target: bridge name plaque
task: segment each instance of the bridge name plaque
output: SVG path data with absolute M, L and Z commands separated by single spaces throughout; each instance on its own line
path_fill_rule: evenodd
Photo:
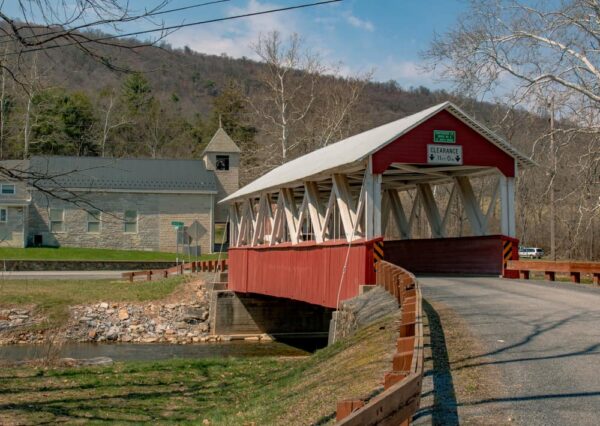
M 443 146 L 439 145 L 427 144 L 427 164 L 446 165 L 462 165 L 463 163 L 462 146 L 456 145 L 447 145 Z

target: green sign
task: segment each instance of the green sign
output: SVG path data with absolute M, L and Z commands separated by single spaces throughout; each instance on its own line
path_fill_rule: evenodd
M 434 130 L 433 141 L 435 143 L 455 143 L 456 141 L 456 133 L 455 131 L 445 130 Z
M 171 225 L 178 228 L 183 227 L 184 227 L 184 223 L 179 221 L 173 221 L 172 220 Z

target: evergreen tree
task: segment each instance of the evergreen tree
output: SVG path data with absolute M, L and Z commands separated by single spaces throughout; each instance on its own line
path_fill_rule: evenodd
M 34 154 L 75 155 L 97 155 L 98 147 L 95 141 L 96 120 L 92 104 L 86 94 L 79 92 L 69 94 L 63 90 L 57 89 L 50 89 L 41 92 L 34 97 L 33 104 L 35 110 L 34 121 L 31 128 L 32 142 L 30 152 Z
M 150 108 L 153 101 L 152 89 L 149 82 L 143 74 L 138 72 L 135 72 L 131 74 L 124 80 L 121 94 L 123 103 L 127 106 L 129 113 L 135 116 L 145 112 Z

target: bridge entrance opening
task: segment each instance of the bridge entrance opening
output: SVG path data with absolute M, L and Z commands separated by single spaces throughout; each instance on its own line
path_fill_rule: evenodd
M 230 267 L 229 288 L 235 291 L 289 298 L 335 308 L 340 301 L 357 295 L 359 285 L 374 283 L 376 263 L 380 256 L 415 273 L 502 274 L 506 260 L 516 259 L 518 244 L 515 228 L 515 176 L 517 168 L 533 165 L 531 160 L 451 103 L 446 102 L 415 114 L 351 137 L 313 152 L 276 168 L 225 199 L 230 205 Z

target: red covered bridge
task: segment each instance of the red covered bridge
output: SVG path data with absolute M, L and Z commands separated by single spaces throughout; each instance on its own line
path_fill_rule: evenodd
M 375 283 L 374 266 L 383 248 L 384 258 L 415 273 L 502 274 L 506 259 L 516 259 L 518 242 L 515 238 L 514 180 L 517 168 L 533 165 L 532 161 L 449 101 L 415 114 L 370 130 L 317 150 L 274 169 L 222 201 L 230 204 L 229 290 L 242 293 L 252 293 L 297 300 L 332 308 L 337 307 L 340 301 L 358 295 L 359 285 Z M 456 212 L 460 215 L 459 235 L 449 235 L 449 223 Z M 461 226 L 463 215 L 469 227 Z M 471 185 L 478 178 L 478 186 Z

